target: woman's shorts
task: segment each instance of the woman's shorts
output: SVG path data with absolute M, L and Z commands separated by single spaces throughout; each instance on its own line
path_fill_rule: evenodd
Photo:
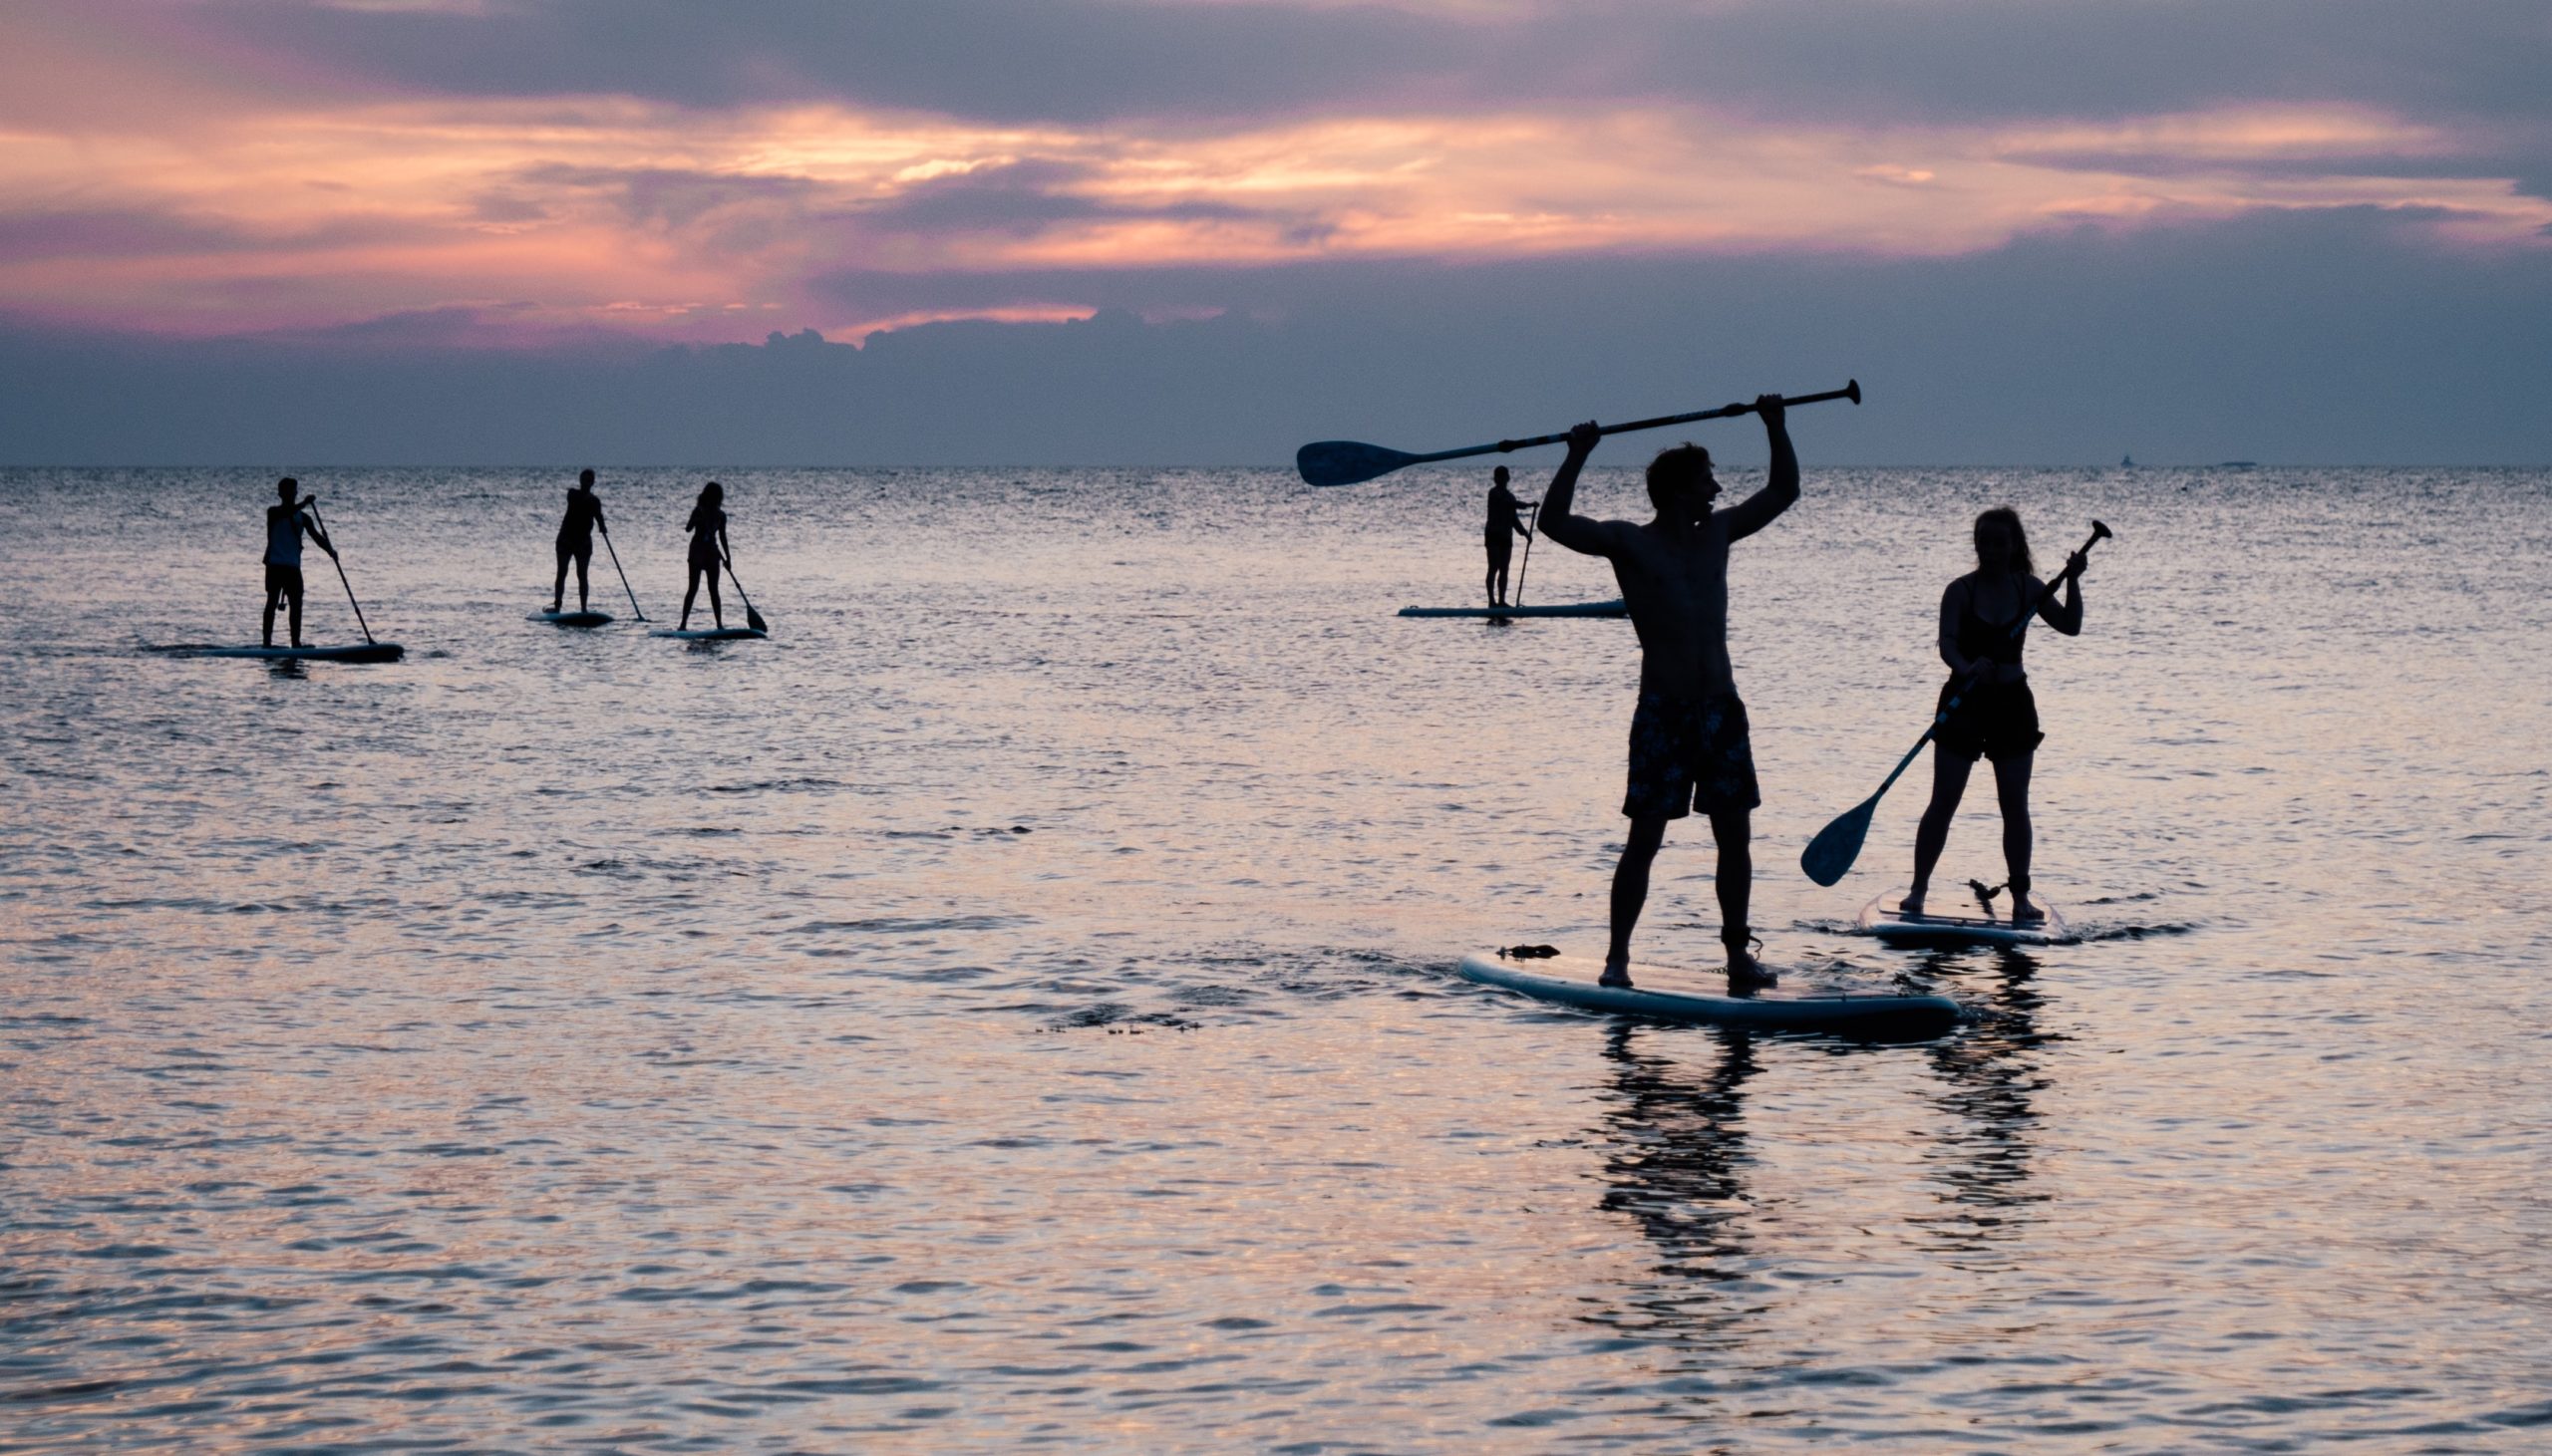
M 1935 734 L 1935 739 L 1948 753 L 1971 760 L 1981 756 L 1997 761 L 2033 751 L 2044 739 L 2030 685 L 2025 678 L 2017 683 L 1984 685 L 1968 694 Z M 1939 699 L 1940 706 L 1947 706 L 1956 686 L 1945 683 Z

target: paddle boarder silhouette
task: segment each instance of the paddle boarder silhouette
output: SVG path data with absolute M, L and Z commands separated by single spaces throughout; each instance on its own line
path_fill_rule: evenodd
M 1520 519 L 1519 510 L 1536 503 L 1517 499 L 1509 487 L 1509 469 L 1500 464 L 1493 471 L 1493 485 L 1488 493 L 1484 536 L 1487 564 L 1484 586 L 1491 606 L 1506 606 L 1508 571 L 1514 539 L 1518 534 L 1530 540 L 1533 531 Z
M 1972 530 L 1978 568 L 1950 583 L 1941 600 L 1938 649 L 1952 676 L 1941 690 L 1940 704 L 1960 700 L 1935 734 L 1933 795 L 1918 824 L 1911 891 L 1900 904 L 1901 916 L 1922 915 L 1930 881 L 1976 760 L 1983 755 L 1994 764 L 2014 924 L 2042 922 L 2046 915 L 2030 897 L 2033 839 L 2028 798 L 2036 745 L 2045 739 L 2022 662 L 2031 603 L 2039 618 L 2064 635 L 2078 635 L 2084 618 L 2078 580 L 2086 562 L 2079 551 L 2069 557 L 2061 602 L 2034 574 L 2026 533 L 2016 510 L 1997 506 L 1978 515 Z
M 288 475 L 279 479 L 276 487 L 279 503 L 266 509 L 267 542 L 263 559 L 266 592 L 262 625 L 262 644 L 271 649 L 277 604 L 288 601 L 288 626 L 291 647 L 301 648 L 304 587 L 301 565 L 303 536 L 309 537 L 334 559 L 336 552 L 325 533 L 307 511 L 316 497 L 298 498 L 298 480 Z
M 607 537 L 608 529 L 600 501 L 594 490 L 595 472 L 590 468 L 581 470 L 577 485 L 567 491 L 565 512 L 555 540 L 556 568 L 550 612 L 561 611 L 564 583 L 571 559 L 575 570 L 579 596 L 579 613 L 588 611 L 588 568 L 593 547 L 592 531 L 599 527 Z
M 1645 483 L 1656 513 L 1651 521 L 1598 520 L 1572 513 L 1574 487 L 1601 432 L 1593 421 L 1569 432 L 1566 456 L 1546 492 L 1541 518 L 1543 536 L 1567 548 L 1610 560 L 1642 649 L 1640 693 L 1631 728 L 1625 813 L 1632 825 L 1611 885 L 1610 938 L 1602 984 L 1629 986 L 1629 941 L 1644 906 L 1652 866 L 1669 822 L 1698 808 L 1709 817 L 1717 847 L 1716 885 L 1730 988 L 1740 993 L 1774 984 L 1776 977 L 1751 954 L 1751 811 L 1759 801 L 1745 707 L 1737 693 L 1726 645 L 1727 564 L 1730 545 L 1768 524 L 1799 497 L 1799 468 L 1779 396 L 1764 395 L 1749 408 L 1763 420 L 1772 456 L 1764 487 L 1730 509 L 1712 509 L 1720 490 L 1707 449 L 1691 442 L 1661 451 L 1648 467 Z
M 723 607 L 719 584 L 720 570 L 729 557 L 726 531 L 727 517 L 723 509 L 723 485 L 713 479 L 704 486 L 685 527 L 691 535 L 688 557 L 688 582 L 678 630 L 686 630 L 697 593 L 705 575 L 716 625 L 723 630 Z

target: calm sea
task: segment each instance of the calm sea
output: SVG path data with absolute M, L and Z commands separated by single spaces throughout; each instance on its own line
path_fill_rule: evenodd
M 1460 953 L 1525 940 L 1597 952 L 1637 657 L 1626 623 L 1401 621 L 1399 606 L 1474 599 L 1481 472 L 1422 473 L 1318 493 L 1275 471 L 767 471 L 726 475 L 739 566 L 773 639 L 704 649 L 646 637 L 602 559 L 594 599 L 624 622 L 584 634 L 539 625 L 565 471 L 305 470 L 375 632 L 408 645 L 401 665 L 294 669 L 152 654 L 153 644 L 254 640 L 268 471 L 0 472 L 0 1449 L 1179 1450 L 2530 1450 L 2552 1443 L 2552 473 L 2493 471 L 1824 471 L 1804 502 L 1735 556 L 1732 637 L 1763 784 L 1755 916 L 1773 961 L 1936 988 L 1973 1010 L 1956 1033 L 1899 1046 L 1611 1022 L 1458 982 Z M 2038 633 L 2040 881 L 2083 937 L 2032 955 L 1892 953 L 1849 933 L 1859 905 L 1902 882 L 1925 769 L 1885 802 L 1858 870 L 1830 892 L 1795 872 L 1798 847 L 1872 787 L 1929 719 L 1934 611 L 1979 507 L 2016 504 L 2049 562 L 2105 519 L 2079 640 Z M 689 472 L 605 472 L 618 552 L 650 616 L 677 610 Z M 1644 960 L 1706 965 L 1717 948 L 1706 836 L 1678 826 L 1641 937 Z M 1942 874 L 2001 878 L 1990 793 L 1973 793 Z M 1536 548 L 1527 600 L 1610 596 L 1601 564 Z M 313 553 L 311 636 L 355 637 L 344 593 Z M 1636 482 L 1598 470 L 1589 503 L 1632 514 Z

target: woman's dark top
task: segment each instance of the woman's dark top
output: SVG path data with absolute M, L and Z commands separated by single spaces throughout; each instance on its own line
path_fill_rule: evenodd
M 1970 581 L 1956 629 L 1956 647 L 1963 658 L 2017 666 L 2021 664 L 2026 641 L 2026 619 L 2033 614 L 2026 609 L 2035 599 L 2037 589 L 2034 582 L 2021 578 L 2019 594 L 2024 609 L 2020 618 L 1996 623 L 1984 618 L 1976 608 L 1976 583 Z M 2023 629 L 2015 633 L 2016 623 Z

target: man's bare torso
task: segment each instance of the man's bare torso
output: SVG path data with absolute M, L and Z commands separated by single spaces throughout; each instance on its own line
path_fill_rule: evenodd
M 1731 538 L 1719 511 L 1682 529 L 1658 520 L 1617 528 L 1612 564 L 1642 650 L 1641 692 L 1657 692 L 1681 702 L 1697 702 L 1736 692 L 1727 645 L 1727 569 Z

